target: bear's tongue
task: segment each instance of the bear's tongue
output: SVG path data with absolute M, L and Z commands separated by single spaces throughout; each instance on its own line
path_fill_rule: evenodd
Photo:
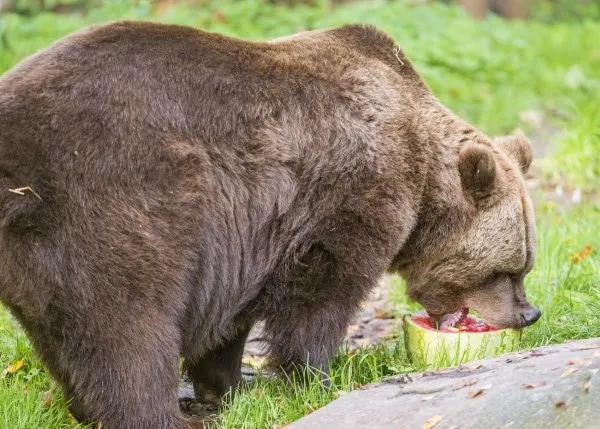
M 440 330 L 446 329 L 450 327 L 454 327 L 462 322 L 467 316 L 469 312 L 469 308 L 463 308 L 451 313 L 447 313 L 443 315 L 438 319 L 439 325 Z

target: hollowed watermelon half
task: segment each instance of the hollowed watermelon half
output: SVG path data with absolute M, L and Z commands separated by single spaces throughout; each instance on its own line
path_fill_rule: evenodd
M 471 361 L 499 355 L 517 350 L 520 344 L 522 333 L 522 329 L 496 329 L 470 314 L 454 327 L 441 330 L 435 328 L 431 319 L 424 311 L 403 317 L 403 323 L 406 351 L 413 365 L 421 369 L 433 369 L 458 365 Z

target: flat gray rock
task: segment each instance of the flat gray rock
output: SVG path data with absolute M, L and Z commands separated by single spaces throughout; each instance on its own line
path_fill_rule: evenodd
M 540 428 L 600 428 L 600 338 L 595 338 L 528 350 L 465 364 L 459 367 L 421 374 L 400 375 L 349 393 L 307 416 L 287 426 L 286 429 L 345 428 L 395 428 L 476 429 L 513 428 L 517 429 Z

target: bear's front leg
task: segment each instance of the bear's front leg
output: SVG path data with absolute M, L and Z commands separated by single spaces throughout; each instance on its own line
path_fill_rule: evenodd
M 344 336 L 347 326 L 358 310 L 361 302 L 377 283 L 377 266 L 365 268 L 338 254 L 334 254 L 321 245 L 312 245 L 291 269 L 283 270 L 285 277 L 272 280 L 266 290 L 264 319 L 269 348 L 269 357 L 272 364 L 286 371 L 300 370 L 308 366 L 317 371 L 325 385 L 330 385 L 329 368 L 330 360 L 336 352 Z
M 354 308 L 343 309 L 339 306 L 326 304 L 318 307 L 314 306 L 307 306 L 299 309 L 292 307 L 282 311 L 280 317 L 269 317 L 265 323 L 265 329 L 269 338 L 269 356 L 271 364 L 282 369 L 289 374 L 295 374 L 300 376 L 299 381 L 303 382 L 302 371 L 308 367 L 322 382 L 326 387 L 330 387 L 329 368 L 330 360 L 335 353 L 343 338 L 345 330 L 350 318 L 354 312 Z
M 192 380 L 196 399 L 201 402 L 220 406 L 224 395 L 230 391 L 232 400 L 238 385 L 242 382 L 241 366 L 246 339 L 249 333 L 251 324 L 240 329 L 233 339 L 228 340 L 217 349 L 213 350 L 198 358 L 186 357 L 184 364 L 184 370 Z

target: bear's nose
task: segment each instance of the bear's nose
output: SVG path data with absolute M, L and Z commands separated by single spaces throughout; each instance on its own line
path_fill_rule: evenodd
M 539 309 L 535 308 L 531 308 L 520 314 L 523 321 L 523 327 L 529 326 L 535 323 L 541 316 L 541 312 Z

